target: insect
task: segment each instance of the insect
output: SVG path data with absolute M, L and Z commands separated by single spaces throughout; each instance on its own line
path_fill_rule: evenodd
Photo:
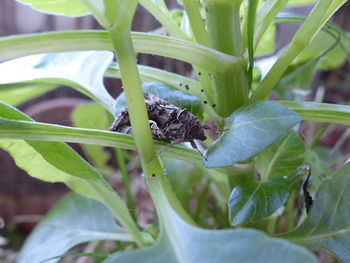
M 305 180 L 302 185 L 302 188 L 304 196 L 306 212 L 308 213 L 312 205 L 313 201 L 313 200 L 308 190 L 307 191 L 309 181 L 311 174 L 311 169 L 309 169 L 308 174 Z
M 202 125 L 199 120 L 185 109 L 182 109 L 150 93 L 144 93 L 146 107 L 147 109 L 152 136 L 155 139 L 165 139 L 170 140 L 170 143 L 160 150 L 152 160 L 156 158 L 164 151 L 170 147 L 179 143 L 186 142 L 190 142 L 192 147 L 198 151 L 204 159 L 205 158 L 198 149 L 194 140 L 199 140 L 203 141 L 207 139 L 204 130 L 209 128 L 205 125 Z M 126 108 L 116 117 L 110 129 L 112 131 L 128 134 L 132 134 L 132 130 L 129 117 L 128 111 Z

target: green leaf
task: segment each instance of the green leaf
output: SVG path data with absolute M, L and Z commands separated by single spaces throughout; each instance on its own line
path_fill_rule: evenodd
M 308 170 L 303 167 L 292 174 L 293 175 L 287 176 L 282 174 L 278 177 L 271 178 L 265 182 L 256 180 L 257 181 L 247 181 L 240 184 L 233 189 L 229 198 L 229 214 L 231 225 L 238 225 L 252 221 L 256 221 L 262 219 L 271 215 L 284 205 L 287 200 L 291 186 L 298 178 L 307 174 Z
M 71 117 L 73 124 L 77 127 L 96 129 L 106 130 L 110 125 L 109 120 L 107 114 L 105 110 L 101 105 L 94 103 L 84 104 L 80 105 L 73 110 Z M 83 149 L 87 154 L 92 163 L 98 168 L 108 170 L 107 163 L 110 157 L 108 153 L 101 146 L 93 145 L 82 145 Z
M 62 85 L 70 86 L 95 100 L 112 112 L 113 103 L 113 99 L 106 90 L 103 84 L 103 75 L 113 58 L 113 53 L 105 51 L 86 51 L 84 52 L 76 52 L 54 53 L 29 56 L 1 63 L 0 70 L 2 73 L 0 77 L 0 90 L 5 89 L 13 88 L 17 89 L 22 86 L 26 86 L 35 84 Z
M 283 105 L 296 112 L 301 116 L 303 120 L 307 120 L 317 122 L 323 122 L 336 123 L 341 124 L 350 125 L 350 106 L 346 105 L 342 105 L 325 103 L 310 102 L 296 101 L 278 101 Z
M 234 262 L 257 263 L 274 263 L 279 262 L 290 263 L 295 262 L 316 263 L 317 261 L 313 255 L 305 249 L 288 242 L 286 242 L 281 239 L 271 238 L 259 231 L 250 229 L 238 229 L 214 230 L 202 229 L 192 225 L 182 217 L 174 209 L 177 204 L 171 191 L 162 175 L 157 175 L 149 179 L 146 178 L 151 193 L 157 209 L 158 215 L 161 221 L 161 231 L 160 236 L 154 245 L 140 250 L 116 253 L 103 262 L 106 263 L 122 262 L 147 263 L 178 263 L 182 262 L 191 263 L 214 262 Z
M 180 108 L 186 109 L 193 114 L 199 117 L 201 117 L 203 113 L 202 101 L 197 97 L 188 93 L 183 92 L 179 90 L 174 89 L 164 84 L 156 82 L 143 82 L 142 87 L 143 91 L 150 93 L 171 103 Z M 121 111 L 123 111 L 126 107 L 125 94 L 122 92 L 116 100 L 114 113 L 116 117 Z
M 308 5 L 313 3 L 317 1 L 315 0 L 289 0 L 287 4 L 288 6 L 301 5 Z
M 79 0 L 82 6 L 83 6 L 93 14 L 93 15 L 100 24 L 102 26 L 107 29 L 108 29 L 112 26 L 115 19 L 118 14 L 118 8 L 119 4 L 117 1 L 113 0 Z
M 226 130 L 220 138 L 213 143 L 209 148 L 206 154 L 207 160 L 203 161 L 206 167 L 217 167 L 228 166 L 238 162 L 246 160 L 256 155 L 281 137 L 290 129 L 300 121 L 299 115 L 278 103 L 273 101 L 259 101 L 242 107 L 233 113 L 229 118 L 225 128 Z
M 8 88 L 3 87 L 2 88 L 0 84 L 0 97 L 2 101 L 13 106 L 15 106 L 35 97 L 39 96 L 55 87 L 54 85 L 51 85 L 35 83 L 34 84 L 30 84 L 26 85 L 20 84 L 19 85 L 15 84 L 11 85 L 11 84 L 7 85 Z
M 60 15 L 71 16 L 75 17 L 76 16 L 81 16 L 89 14 L 88 10 L 82 5 L 81 4 L 79 0 L 59 0 L 61 1 L 53 0 L 15 0 L 17 1 L 26 4 L 30 5 L 32 8 L 40 11 L 46 13 Z
M 328 175 L 332 173 L 331 169 L 333 165 L 342 158 L 342 154 L 338 153 L 332 153 L 330 158 L 330 152 L 329 148 L 317 147 L 316 147 L 312 149 L 308 149 L 305 153 L 305 164 L 311 167 L 312 185 L 314 185 L 317 190 L 324 178 L 326 178 Z M 321 154 L 324 153 L 326 154 Z
M 350 262 L 350 216 L 349 212 L 350 194 L 349 190 L 350 186 L 350 163 L 348 163 L 338 170 L 331 176 L 324 180 L 317 192 L 313 203 L 307 218 L 296 230 L 282 235 L 282 237 L 305 246 L 314 247 L 322 247 L 327 249 L 334 253 L 338 258 L 344 262 Z
M 17 165 L 28 172 L 32 176 L 45 181 L 52 182 L 65 182 L 73 187 L 77 192 L 91 196 L 91 192 L 84 185 L 80 186 L 74 183 L 74 179 L 81 180 L 81 179 L 90 180 L 107 185 L 101 176 L 87 163 L 67 145 L 61 143 L 53 142 L 21 141 L 23 140 L 0 140 L 0 147 L 9 152 L 15 160 Z M 4 118 L 20 120 L 33 121 L 31 119 L 19 111 L 3 103 L 0 103 L 0 117 Z
M 178 199 L 187 212 L 193 212 L 189 206 L 191 199 L 195 195 L 195 191 L 201 180 L 203 175 L 202 171 L 196 166 L 190 163 L 174 159 L 166 158 L 163 159 L 164 165 L 165 173 L 170 182 L 171 185 Z M 181 167 L 181 169 L 178 168 Z
M 302 164 L 304 160 L 305 146 L 302 140 L 296 131 L 291 131 L 283 137 L 262 152 L 257 158 L 256 162 L 256 166 L 263 180 L 267 180 L 269 178 L 288 176 L 294 173 L 297 168 Z
M 113 214 L 129 232 L 140 246 L 144 243 L 136 226 L 126 206 L 118 195 L 100 175 L 95 169 L 88 164 L 88 163 L 66 144 L 57 142 L 50 142 L 15 140 L 0 140 L 0 147 L 9 153 L 15 161 L 17 166 L 24 170 L 31 176 L 47 182 L 63 182 L 74 191 L 78 193 L 100 201 L 106 205 L 110 209 Z M 0 117 L 3 118 L 27 121 L 32 123 L 32 120 L 21 112 L 10 106 L 0 102 Z
M 133 241 L 133 239 L 125 230 L 118 226 L 109 210 L 103 205 L 95 200 L 86 198 L 76 194 L 70 193 L 57 202 L 41 222 L 39 223 L 26 240 L 20 252 L 16 262 L 19 263 L 27 263 L 29 258 L 31 262 L 40 262 L 52 257 L 58 256 L 63 254 L 76 245 L 89 241 L 100 240 L 112 240 Z M 57 262 L 59 258 L 48 261 L 51 263 Z
M 259 55 L 260 56 L 273 53 L 275 50 L 275 41 L 276 27 L 273 23 L 271 26 L 269 26 L 259 42 L 255 52 L 255 55 Z

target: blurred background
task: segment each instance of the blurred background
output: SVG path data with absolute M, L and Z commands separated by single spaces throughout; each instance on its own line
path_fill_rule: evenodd
M 65 185 L 45 183 L 31 177 L 17 167 L 11 157 L 5 152 L 0 149 L 0 217 L 4 219 L 7 228 L 0 230 L 0 259 L 10 260 L 36 222 L 45 214 L 55 201 L 68 191 Z M 43 14 L 33 10 L 28 6 L 18 3 L 14 0 L 0 0 L 0 37 L 22 34 L 51 31 L 82 29 L 102 29 L 91 16 L 71 18 Z M 88 101 L 87 97 L 68 87 L 59 87 L 54 90 L 21 104 L 18 108 L 34 119 L 38 121 L 63 125 L 71 125 L 71 112 L 76 106 Z M 312 88 L 307 95 L 311 99 L 321 86 L 324 93 L 321 100 L 332 103 L 348 104 L 350 99 L 350 64 L 346 62 L 340 67 L 331 71 L 320 71 L 313 81 Z M 167 58 L 148 55 L 139 55 L 138 60 L 140 64 L 148 65 L 184 75 L 191 76 L 191 67 L 186 63 Z M 153 220 L 153 208 L 142 180 L 139 176 L 135 176 L 133 184 L 133 190 L 137 200 L 143 200 L 138 204 L 139 214 L 139 223 L 144 225 Z M 343 141 L 338 148 L 343 154 L 348 159 L 350 150 L 348 127 L 335 124 L 322 139 L 322 144 L 332 148 L 341 137 Z M 133 31 L 149 32 L 156 29 L 160 26 L 143 8 L 139 6 L 133 25 Z M 278 26 L 276 47 L 277 51 L 287 44 L 297 28 L 297 24 L 284 24 Z M 346 31 L 350 31 L 349 17 L 350 13 L 350 2 L 346 3 L 334 16 L 333 21 Z M 117 96 L 121 91 L 121 82 L 114 79 L 106 79 L 105 83 L 107 88 L 113 96 Z M 306 14 L 310 11 L 312 6 L 301 6 L 292 8 L 285 11 L 301 14 Z M 169 8 L 178 8 L 176 0 L 166 0 Z M 86 159 L 85 151 L 78 145 L 72 146 Z M 121 179 L 116 174 L 116 187 Z M 116 166 L 115 161 L 110 161 L 110 166 Z

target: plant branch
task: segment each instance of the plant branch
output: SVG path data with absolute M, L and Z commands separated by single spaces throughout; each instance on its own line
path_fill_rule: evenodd
M 15 36 L 0 38 L 0 61 L 28 55 L 54 52 L 92 50 L 114 50 L 113 45 L 109 37 L 108 32 L 97 30 L 89 31 L 67 31 L 43 33 Z M 242 57 L 228 55 L 210 48 L 188 41 L 175 38 L 144 33 L 135 33 L 131 33 L 133 45 L 136 53 L 144 53 L 168 57 L 184 61 L 198 66 L 212 72 L 224 72 L 230 69 L 234 65 L 242 63 Z

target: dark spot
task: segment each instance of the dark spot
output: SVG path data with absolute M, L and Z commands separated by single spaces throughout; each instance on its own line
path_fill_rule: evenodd
M 204 90 L 202 89 L 199 91 L 204 92 Z
M 204 100 L 204 104 L 207 104 L 209 102 L 205 101 Z
M 208 8 L 206 7 L 205 6 L 205 11 L 208 12 Z
M 154 177 L 157 175 L 153 174 L 150 176 Z
M 216 104 L 213 104 L 212 107 L 215 108 L 216 106 Z
M 189 90 L 189 86 L 186 84 L 185 86 L 186 90 Z
M 201 76 L 201 72 L 199 72 L 198 75 Z
M 184 84 L 180 83 L 179 86 L 182 86 Z

